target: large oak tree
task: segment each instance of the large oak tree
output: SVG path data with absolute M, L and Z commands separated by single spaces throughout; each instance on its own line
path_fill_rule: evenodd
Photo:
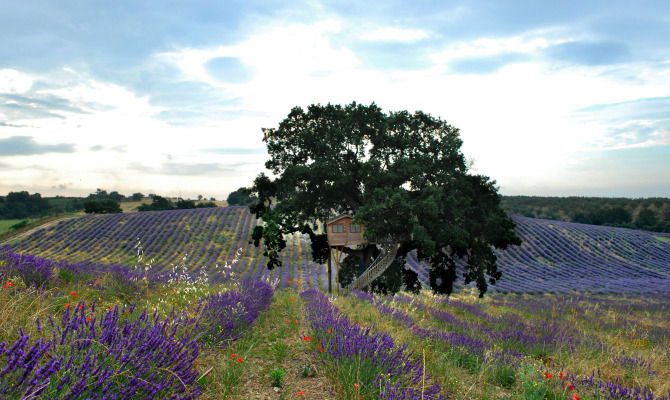
M 400 262 L 410 250 L 417 249 L 418 258 L 430 264 L 430 285 L 436 293 L 450 294 L 457 276 L 456 259 L 462 259 L 467 263 L 463 272 L 465 284 L 475 281 L 481 295 L 501 277 L 493 249 L 521 243 L 513 230 L 514 224 L 500 207 L 500 197 L 494 182 L 489 177 L 470 173 L 461 148 L 462 142 L 457 129 L 440 119 L 419 111 L 412 113 L 405 111 L 385 113 L 374 103 L 368 106 L 355 103 L 347 105 L 311 105 L 305 110 L 296 106 L 277 128 L 262 129 L 270 158 L 265 164 L 277 179 L 261 174 L 255 180 L 253 190 L 259 200 L 250 208 L 267 223 L 256 228 L 252 235 L 257 245 L 263 239 L 269 269 L 280 264 L 279 255 L 285 244 L 282 234 L 299 231 L 310 234 L 315 262 L 325 262 L 329 253 L 326 236 L 315 234 L 316 227 L 336 215 L 346 213 L 353 215 L 355 221 L 365 224 L 365 238 L 393 238 L 401 245 L 397 257 Z M 360 259 L 366 267 L 379 251 L 373 244 L 361 248 L 344 250 Z M 403 276 L 409 285 L 416 285 L 416 276 L 406 271 Z

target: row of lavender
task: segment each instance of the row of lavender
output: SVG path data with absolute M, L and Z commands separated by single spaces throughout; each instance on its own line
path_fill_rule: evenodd
M 164 271 L 173 267 L 176 259 L 191 270 L 205 266 L 231 265 L 237 275 L 278 281 L 280 287 L 317 288 L 324 290 L 328 287 L 326 266 L 312 262 L 308 236 L 299 234 L 288 235 L 288 248 L 282 254 L 283 266 L 273 271 L 268 271 L 261 250 L 250 243 L 250 232 L 258 222 L 246 207 L 220 207 L 206 209 L 161 211 L 84 217 L 70 220 L 37 232 L 13 245 L 15 251 L 49 258 L 131 265 L 136 262 L 137 243 L 140 239 L 146 262 L 151 262 L 155 270 Z M 519 217 L 514 217 L 517 232 L 524 244 L 496 252 L 503 277 L 491 290 L 506 292 L 558 292 L 581 291 L 650 293 L 667 291 L 670 286 L 670 243 L 659 239 L 652 232 Z M 425 287 L 429 285 L 427 264 L 418 261 L 413 251 L 407 258 L 407 266 L 416 271 Z M 463 287 L 458 281 L 456 287 Z
M 196 359 L 203 345 L 226 345 L 238 338 L 272 302 L 273 290 L 267 283 L 246 281 L 240 284 L 239 289 L 211 295 L 201 299 L 196 313 L 175 312 L 164 318 L 155 313 L 150 314 L 145 311 L 137 313 L 133 306 L 116 307 L 98 311 L 94 302 L 88 306 L 83 302 L 73 307 L 66 307 L 58 323 L 50 315 L 46 324 L 36 320 L 38 339 L 20 329 L 20 337 L 12 344 L 0 343 L 0 396 L 4 399 L 28 399 L 35 398 L 68 399 L 98 398 L 103 399 L 165 398 L 176 399 L 195 399 L 201 395 Z
M 246 207 L 233 206 L 190 210 L 177 210 L 105 215 L 93 215 L 64 221 L 55 226 L 40 230 L 11 246 L 15 252 L 59 260 L 92 262 L 133 266 L 138 262 L 138 250 L 143 253 L 143 263 L 151 264 L 152 270 L 161 272 L 172 271 L 181 267 L 193 272 L 197 269 L 230 266 L 237 277 L 243 276 L 256 279 L 271 279 L 278 282 L 279 287 L 310 288 L 328 288 L 326 266 L 312 262 L 308 237 L 298 234 L 288 235 L 288 248 L 283 251 L 283 266 L 273 271 L 268 271 L 260 248 L 255 247 L 250 241 L 250 232 L 258 222 Z M 223 280 L 223 276 L 212 275 L 217 282 Z
M 320 352 L 314 354 L 324 365 L 328 371 L 332 371 L 340 385 L 338 392 L 343 398 L 396 400 L 423 399 L 432 399 L 445 400 L 439 385 L 430 383 L 430 376 L 426 376 L 422 363 L 422 359 L 407 349 L 407 345 L 396 345 L 393 338 L 385 333 L 379 333 L 350 322 L 328 299 L 323 293 L 313 288 L 300 294 L 306 304 L 307 317 L 315 337 L 305 339 L 317 339 Z
M 357 297 L 373 304 L 382 314 L 388 315 L 415 335 L 442 345 L 445 352 L 461 366 L 480 374 L 484 365 L 496 372 L 506 367 L 513 372 L 508 383 L 525 379 L 529 389 L 536 391 L 566 393 L 612 400 L 670 400 L 670 392 L 665 396 L 657 397 L 647 388 L 636 385 L 628 386 L 618 379 L 607 379 L 602 376 L 599 368 L 588 375 L 577 375 L 559 365 L 554 365 L 538 371 L 531 361 L 539 355 L 551 354 L 555 356 L 560 352 L 574 354 L 582 349 L 591 352 L 597 349 L 605 354 L 614 351 L 595 336 L 585 334 L 578 330 L 568 321 L 558 321 L 557 315 L 563 314 L 567 308 L 580 307 L 581 301 L 569 301 L 567 306 L 563 303 L 549 304 L 545 298 L 529 303 L 522 301 L 517 303 L 507 297 L 498 304 L 516 309 L 551 314 L 551 319 L 521 319 L 516 313 L 510 312 L 494 315 L 484 312 L 479 306 L 445 298 L 440 302 L 461 314 L 468 315 L 468 320 L 440 307 L 431 307 L 415 298 L 404 295 L 381 299 L 366 293 L 358 292 Z M 658 374 L 654 364 L 640 355 L 628 354 L 624 351 L 612 355 L 612 360 L 628 371 L 642 371 L 652 377 Z M 659 326 L 654 332 L 646 331 L 645 340 L 654 341 L 655 345 L 666 346 L 670 333 Z M 417 310 L 418 314 L 439 321 L 438 327 L 426 329 L 398 304 L 410 310 Z M 589 304 L 608 303 L 607 299 L 587 298 Z M 661 301 L 653 303 L 653 307 L 668 307 Z M 618 328 L 629 328 L 628 323 Z
M 661 234 L 644 231 L 529 218 L 517 216 L 512 218 L 516 224 L 516 232 L 523 242 L 522 246 L 513 246 L 503 251 L 496 251 L 499 267 L 504 277 L 490 290 L 502 292 L 553 292 L 588 291 L 607 293 L 618 293 L 625 292 L 648 293 L 667 292 L 670 287 L 670 243 L 659 238 Z M 408 266 L 417 272 L 424 285 L 429 285 L 427 264 L 418 261 L 414 252 L 408 255 Z M 462 261 L 457 264 L 462 271 L 463 265 Z

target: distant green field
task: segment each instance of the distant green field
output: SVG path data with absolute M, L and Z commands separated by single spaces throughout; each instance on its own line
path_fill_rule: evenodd
M 123 213 L 137 211 L 138 207 L 143 204 L 151 204 L 151 200 L 149 199 L 138 201 L 123 201 L 119 203 Z M 228 206 L 226 201 L 213 201 L 217 206 L 222 207 Z M 211 202 L 208 200 L 200 200 L 202 201 L 195 200 L 195 204 Z
M 670 243 L 670 239 L 669 237 L 659 236 L 654 236 L 656 239 Z
M 11 226 L 23 220 L 19 219 L 11 219 L 9 220 L 0 220 L 0 234 L 9 231 Z

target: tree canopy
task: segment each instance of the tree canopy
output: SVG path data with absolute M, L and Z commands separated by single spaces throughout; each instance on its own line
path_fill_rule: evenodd
M 324 236 L 315 233 L 316 227 L 336 215 L 346 213 L 353 215 L 355 222 L 365 224 L 364 237 L 369 238 L 392 238 L 401 245 L 397 258 L 402 261 L 408 252 L 416 248 L 419 259 L 429 262 L 431 287 L 435 292 L 450 294 L 456 277 L 456 259 L 463 258 L 467 264 L 464 274 L 465 284 L 475 281 L 481 295 L 500 278 L 493 247 L 504 249 L 511 244 L 521 244 L 513 230 L 514 224 L 500 207 L 500 197 L 494 182 L 489 177 L 469 173 L 465 158 L 460 149 L 462 144 L 458 129 L 440 119 L 419 111 L 412 113 L 405 111 L 385 113 L 374 103 L 368 106 L 355 103 L 347 105 L 311 105 L 305 110 L 296 106 L 277 128 L 263 128 L 264 140 L 271 158 L 264 164 L 277 177 L 273 179 L 262 174 L 256 178 L 252 191 L 259 199 L 251 208 L 267 224 L 254 230 L 253 237 L 257 244 L 263 238 L 269 268 L 279 265 L 279 254 L 285 243 L 280 236 L 285 233 L 300 231 L 310 235 L 315 261 L 323 262 L 329 251 Z M 375 253 L 375 245 L 362 249 L 345 249 L 346 253 L 358 256 L 367 265 Z M 416 277 L 405 273 L 405 279 L 411 281 Z
M 86 200 L 84 203 L 85 212 L 88 213 L 106 214 L 113 213 L 120 213 L 123 211 L 120 207 L 119 202 L 111 199 L 104 199 L 100 200 Z
M 249 205 L 253 203 L 253 202 L 257 200 L 254 196 L 251 195 L 251 188 L 241 187 L 236 190 L 228 195 L 227 200 L 228 205 Z

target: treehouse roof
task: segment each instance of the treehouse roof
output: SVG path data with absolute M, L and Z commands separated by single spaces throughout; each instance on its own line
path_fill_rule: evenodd
M 353 216 L 346 214 L 342 214 L 340 215 L 335 217 L 326 222 L 327 226 L 328 225 L 330 224 L 346 218 L 353 219 Z

